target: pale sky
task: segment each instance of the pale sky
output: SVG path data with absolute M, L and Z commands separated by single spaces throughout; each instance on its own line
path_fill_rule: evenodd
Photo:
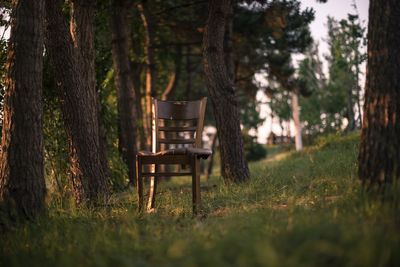
M 352 6 L 353 2 L 356 3 L 359 16 L 363 26 L 367 29 L 369 0 L 328 0 L 326 4 L 319 3 L 315 0 L 301 0 L 302 10 L 308 7 L 312 7 L 315 11 L 315 20 L 311 23 L 310 27 L 314 40 L 319 43 L 319 49 L 321 57 L 323 60 L 323 55 L 328 53 L 328 46 L 326 42 L 327 36 L 327 30 L 326 25 L 328 16 L 333 17 L 339 20 L 347 18 L 348 13 L 354 14 L 355 12 Z M 262 143 L 266 143 L 266 139 L 271 130 L 271 125 L 274 132 L 279 135 L 282 134 L 279 126 L 276 122 L 271 124 L 271 120 L 269 116 L 269 108 L 267 104 L 261 106 L 260 114 L 262 118 L 266 118 L 264 123 L 258 130 L 258 142 Z M 259 92 L 256 97 L 263 102 L 267 100 L 263 93 Z M 360 87 L 364 88 L 364 77 L 361 77 Z M 291 133 L 294 134 L 294 128 L 291 124 Z M 327 71 L 327 65 L 324 63 L 324 70 Z M 361 67 L 365 69 L 365 65 Z

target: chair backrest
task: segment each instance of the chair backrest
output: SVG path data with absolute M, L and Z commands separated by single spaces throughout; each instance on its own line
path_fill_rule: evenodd
M 153 104 L 152 143 L 152 151 L 155 152 L 173 147 L 186 146 L 201 147 L 202 135 L 207 98 L 205 97 L 200 100 L 194 101 L 164 101 L 153 99 Z

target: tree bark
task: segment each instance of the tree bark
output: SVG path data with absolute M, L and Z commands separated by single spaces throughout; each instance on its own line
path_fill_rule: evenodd
M 81 53 L 81 57 L 83 61 L 82 78 L 85 82 L 88 82 L 89 93 L 91 100 L 91 102 L 96 103 L 96 111 L 99 129 L 99 144 L 101 165 L 106 176 L 109 176 L 109 169 L 107 155 L 107 146 L 106 131 L 101 116 L 101 106 L 99 96 L 97 92 L 96 85 L 95 57 L 94 36 L 95 31 L 94 28 L 96 0 L 72 0 L 70 27 L 71 33 L 75 48 Z
M 137 131 L 136 122 L 135 95 L 134 84 L 132 78 L 132 72 L 129 58 L 130 44 L 130 22 L 128 21 L 127 12 L 129 11 L 130 1 L 124 0 L 114 0 L 112 4 L 112 15 L 111 19 L 112 33 L 112 51 L 115 75 L 115 83 L 117 90 L 120 137 L 120 146 L 123 158 L 128 167 L 129 184 L 133 186 L 136 185 L 136 166 L 135 159 L 137 151 Z
M 302 138 L 302 131 L 300 119 L 300 113 L 298 99 L 298 92 L 295 91 L 290 94 L 292 94 L 291 101 L 292 117 L 294 122 L 295 128 L 295 145 L 296 151 L 299 151 L 303 149 Z M 289 126 L 290 128 L 290 123 Z
M 376 184 L 381 185 L 389 183 L 400 177 L 400 78 L 399 74 L 400 70 L 400 51 L 399 47 L 400 39 L 400 35 L 398 30 L 400 23 L 400 2 L 396 0 L 370 0 L 368 34 L 368 65 L 366 77 L 366 91 L 364 109 L 364 114 L 360 148 L 359 153 L 359 177 L 362 181 L 364 185 L 368 187 Z
M 241 134 L 238 104 L 235 95 L 233 81 L 229 76 L 224 57 L 224 37 L 226 21 L 230 13 L 231 1 L 227 0 L 211 0 L 209 3 L 209 14 L 203 37 L 203 60 L 206 82 L 208 90 L 211 96 L 219 139 L 221 158 L 221 164 L 223 164 L 222 175 L 226 181 L 239 182 L 249 180 L 249 171 L 243 148 L 243 139 Z
M 155 27 L 153 19 L 149 13 L 147 8 L 147 1 L 143 0 L 142 2 L 138 4 L 138 7 L 145 31 L 145 44 L 144 48 L 145 52 L 146 72 L 146 76 L 145 103 L 145 125 L 147 141 L 147 145 L 149 148 L 151 144 L 152 122 L 152 105 L 151 98 L 156 96 L 156 92 L 157 70 L 156 66 L 154 49 L 155 39 Z
M 11 32 L 7 57 L 3 119 L 0 161 L 0 206 L 6 213 L 8 218 L 12 220 L 33 218 L 44 211 L 45 205 L 44 201 L 46 190 L 44 177 L 43 160 L 42 108 L 43 45 L 44 36 L 44 3 L 36 0 L 27 0 L 23 1 L 13 1 L 13 11 L 11 19 Z
M 62 11 L 63 0 L 46 0 L 47 51 L 49 54 L 50 63 L 54 69 L 56 84 L 59 91 L 62 114 L 65 122 L 67 135 L 70 143 L 71 176 L 76 200 L 78 204 L 84 203 L 93 204 L 106 200 L 109 195 L 109 189 L 106 175 L 103 170 L 100 157 L 99 134 L 98 130 L 97 105 L 92 96 L 88 82 L 84 80 L 83 73 L 84 64 L 80 52 L 74 48 L 74 44 Z

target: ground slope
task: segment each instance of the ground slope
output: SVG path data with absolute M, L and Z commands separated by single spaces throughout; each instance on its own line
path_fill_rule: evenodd
M 252 178 L 250 182 L 238 185 L 224 185 L 218 177 L 214 177 L 208 183 L 203 182 L 203 193 L 204 214 L 196 219 L 191 217 L 189 179 L 177 180 L 161 183 L 157 213 L 138 216 L 135 211 L 136 205 L 134 196 L 131 191 L 115 195 L 110 206 L 91 211 L 70 208 L 69 201 L 52 199 L 48 216 L 37 222 L 18 227 L 11 232 L 0 237 L 0 266 L 400 266 L 400 254 L 399 203 L 398 196 L 387 197 L 385 201 L 362 192 L 356 176 L 356 161 L 359 135 L 333 136 L 321 139 L 316 145 L 300 153 L 290 152 L 279 153 L 272 158 L 251 165 Z

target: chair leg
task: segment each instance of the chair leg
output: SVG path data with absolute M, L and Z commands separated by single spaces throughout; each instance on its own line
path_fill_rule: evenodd
M 197 215 L 201 203 L 200 188 L 200 171 L 199 158 L 198 160 L 196 156 L 193 156 L 192 161 L 191 167 L 192 171 L 192 195 L 193 215 Z
M 154 211 L 155 205 L 156 194 L 157 186 L 157 178 L 158 177 L 154 176 L 150 178 L 150 182 L 149 197 L 147 206 L 147 210 L 150 211 Z M 159 170 L 159 166 L 157 165 L 155 165 L 155 172 L 157 173 Z
M 136 174 L 137 188 L 138 206 L 138 211 L 141 212 L 143 211 L 143 185 L 142 168 L 141 159 L 138 155 L 136 158 Z

